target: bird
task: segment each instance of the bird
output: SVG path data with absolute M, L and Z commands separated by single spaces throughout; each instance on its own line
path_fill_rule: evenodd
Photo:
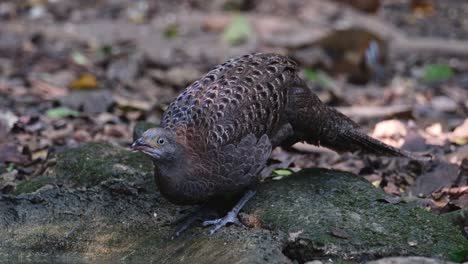
M 361 28 L 355 27 L 336 30 L 328 34 L 312 43 L 296 47 L 290 51 L 290 57 L 304 66 L 316 69 L 322 69 L 333 75 L 344 74 L 348 76 L 348 82 L 355 84 L 365 84 L 372 80 L 379 82 L 385 79 L 388 47 L 387 43 L 377 34 Z
M 255 195 L 255 190 L 259 183 L 259 175 L 266 166 L 267 161 L 273 148 L 279 146 L 287 147 L 301 141 L 330 148 L 337 151 L 360 151 L 375 154 L 422 159 L 415 154 L 392 147 L 372 138 L 360 131 L 357 124 L 347 117 L 334 109 L 323 104 L 300 77 L 298 65 L 288 57 L 276 54 L 254 53 L 230 59 L 214 68 L 179 94 L 163 114 L 160 127 L 147 129 L 131 146 L 133 150 L 142 152 L 150 156 L 154 164 L 155 182 L 161 194 L 172 203 L 182 205 L 201 205 L 200 210 L 187 219 L 175 230 L 175 237 L 197 220 L 203 220 L 203 226 L 211 226 L 210 235 L 229 223 L 240 225 L 237 215 L 246 202 Z M 210 204 L 228 197 L 241 198 L 225 216 L 213 219 L 204 218 L 203 214 L 213 217 L 214 213 L 208 213 Z

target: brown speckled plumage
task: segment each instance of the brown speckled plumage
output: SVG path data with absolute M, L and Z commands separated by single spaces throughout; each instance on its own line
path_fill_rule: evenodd
M 318 99 L 298 76 L 298 69 L 295 63 L 286 57 L 274 54 L 251 54 L 229 60 L 216 67 L 184 90 L 167 109 L 163 116 L 162 127 L 148 130 L 134 143 L 154 158 L 156 182 L 162 194 L 174 203 L 185 204 L 198 204 L 231 194 L 240 193 L 255 186 L 259 175 L 269 157 L 272 147 L 291 144 L 302 141 L 324 146 L 340 151 L 354 151 L 359 150 L 377 154 L 401 156 L 411 155 L 386 145 L 358 131 L 355 123 L 345 116 L 326 106 Z M 161 138 L 168 142 L 159 144 Z
M 271 54 L 252 54 L 229 60 L 213 69 L 203 77 L 185 89 L 168 108 L 163 117 L 162 126 L 167 129 L 173 131 L 182 137 L 189 137 L 188 143 L 193 137 L 197 138 L 209 147 L 217 147 L 233 143 L 238 143 L 242 138 L 251 133 L 258 137 L 266 134 L 270 136 L 280 122 L 287 103 L 287 87 L 292 86 L 297 77 L 296 75 L 297 69 L 294 62 L 285 57 Z

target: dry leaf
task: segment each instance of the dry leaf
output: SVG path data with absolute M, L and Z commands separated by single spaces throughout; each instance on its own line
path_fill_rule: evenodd
M 33 80 L 32 83 L 32 91 L 31 89 L 32 94 L 39 96 L 41 99 L 48 100 L 53 100 L 66 95 L 68 93 L 66 89 L 62 87 L 58 87 L 43 81 L 37 80 Z
M 418 17 L 423 17 L 433 15 L 435 10 L 434 9 L 433 5 L 430 0 L 412 0 L 411 3 L 411 9 L 414 15 Z
M 396 195 L 400 195 L 400 191 L 398 187 L 392 182 L 389 182 L 383 189 L 386 193 Z
M 239 216 L 241 222 L 245 225 L 250 228 L 262 228 L 262 223 L 258 216 L 254 214 L 252 214 L 240 213 Z
M 457 165 L 451 164 L 444 161 L 434 160 L 427 164 L 422 174 L 417 178 L 415 183 L 410 189 L 412 194 L 418 196 L 426 197 L 430 194 L 443 188 L 451 186 L 456 182 L 459 174 L 460 169 Z
M 35 161 L 36 160 L 46 160 L 48 155 L 48 149 L 46 148 L 44 149 L 38 150 L 31 153 L 31 160 Z
M 17 146 L 12 144 L 2 144 L 4 145 L 0 145 L 0 163 L 5 162 L 12 163 L 20 165 L 25 165 L 29 163 L 29 159 L 24 155 L 19 152 Z
M 450 141 L 459 145 L 463 145 L 468 143 L 468 117 L 461 125 L 456 128 L 455 129 L 452 133 L 449 134 L 449 139 Z
M 213 32 L 222 32 L 226 26 L 230 23 L 231 18 L 229 16 L 223 15 L 208 15 L 210 16 L 206 16 L 203 20 L 202 25 L 203 30 Z
M 73 80 L 70 85 L 72 89 L 80 90 L 91 89 L 96 89 L 98 84 L 96 77 L 94 75 L 87 73 L 80 75 L 77 79 Z
M 150 102 L 136 99 L 128 98 L 116 95 L 113 98 L 119 108 L 130 110 L 137 110 L 148 111 L 151 109 L 152 105 Z

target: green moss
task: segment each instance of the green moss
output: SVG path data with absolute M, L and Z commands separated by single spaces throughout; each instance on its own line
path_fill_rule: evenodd
M 247 209 L 250 213 L 258 215 L 264 224 L 276 230 L 280 230 L 290 233 L 300 232 L 299 238 L 304 241 L 293 246 L 291 251 L 302 250 L 308 252 L 327 252 L 317 254 L 323 258 L 364 259 L 396 255 L 415 255 L 443 257 L 447 258 L 449 253 L 458 248 L 468 247 L 468 242 L 453 224 L 441 217 L 409 204 L 390 204 L 383 201 L 384 193 L 359 177 L 349 173 L 340 172 L 317 169 L 308 169 L 278 182 L 274 181 L 264 184 Z M 342 230 L 350 237 L 346 238 L 335 237 L 332 230 L 337 228 Z M 300 250 L 293 247 L 300 247 L 301 243 L 306 246 Z M 260 201 L 269 201 L 268 205 L 262 205 Z
M 24 193 L 29 193 L 33 192 L 46 185 L 49 184 L 53 183 L 55 181 L 53 178 L 46 176 L 40 176 L 29 180 L 25 180 L 21 182 L 17 185 L 15 190 L 12 194 L 16 195 Z
M 104 257 L 110 263 L 121 261 L 132 263 L 148 262 L 169 263 L 290 263 L 291 259 L 301 263 L 317 258 L 326 263 L 331 259 L 336 263 L 360 263 L 381 257 L 412 255 L 448 258 L 453 253 L 463 257 L 461 249 L 468 248 L 468 244 L 456 227 L 448 220 L 409 204 L 389 204 L 382 200 L 385 194 L 357 176 L 341 172 L 315 169 L 304 171 L 281 180 L 268 182 L 260 186 L 258 193 L 247 205 L 244 211 L 259 218 L 263 224 L 264 229 L 249 229 L 230 226 L 220 230 L 212 236 L 207 236 L 207 229 L 193 226 L 187 230 L 178 238 L 170 239 L 175 227 L 167 224 L 174 220 L 175 212 L 181 209 L 152 194 L 106 196 L 96 188 L 85 189 L 79 192 L 52 192 L 50 196 L 46 195 L 47 191 L 41 192 L 41 196 L 49 198 L 33 207 L 54 208 L 54 198 L 64 202 L 63 207 L 55 207 L 52 217 L 32 218 L 15 226 L 0 230 L 0 236 L 6 238 L 0 241 L 0 257 L 20 253 L 24 256 L 29 254 L 34 261 L 46 254 L 54 257 L 45 263 L 62 262 L 57 257 L 77 256 L 79 261 L 90 257 L 97 262 L 94 258 Z M 86 145 L 82 154 L 92 150 L 101 157 L 115 162 L 122 149 L 104 145 L 92 146 Z M 68 214 L 69 206 L 84 206 L 82 215 Z M 88 210 L 89 205 L 87 197 L 100 197 L 95 203 L 93 210 Z M 78 200 L 68 199 L 69 195 L 73 197 L 87 191 L 90 195 Z M 343 231 L 346 238 L 336 236 L 336 229 Z M 81 205 L 75 201 L 87 201 Z M 133 163 L 126 158 L 127 165 Z
M 57 162 L 52 174 L 58 179 L 79 186 L 92 186 L 110 178 L 124 178 L 132 181 L 150 183 L 154 180 L 152 178 L 153 166 L 148 157 L 140 153 L 136 153 L 121 147 L 113 146 L 106 143 L 89 143 L 79 147 L 65 150 L 57 156 Z

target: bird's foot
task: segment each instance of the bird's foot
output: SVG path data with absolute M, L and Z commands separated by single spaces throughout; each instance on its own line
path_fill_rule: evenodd
M 188 214 L 187 216 L 183 217 L 182 218 L 175 221 L 175 223 L 179 223 L 179 224 L 176 228 L 172 238 L 173 239 L 178 236 L 195 222 L 198 221 L 204 221 L 207 219 L 219 216 L 216 212 L 206 207 L 202 207 L 196 211 Z
M 225 217 L 219 218 L 217 219 L 204 221 L 202 224 L 204 227 L 212 225 L 214 227 L 210 229 L 209 234 L 211 235 L 221 228 L 231 223 L 237 225 L 235 226 L 244 227 L 244 226 L 238 219 L 237 214 L 232 211 L 230 211 Z
M 214 234 L 217 231 L 221 228 L 231 223 L 236 225 L 239 226 L 244 227 L 244 226 L 238 219 L 238 214 L 248 200 L 249 200 L 255 195 L 255 191 L 249 190 L 244 195 L 238 202 L 231 211 L 228 212 L 224 217 L 212 220 L 205 221 L 203 222 L 203 226 L 208 226 L 213 225 L 213 227 L 209 232 L 210 235 Z

